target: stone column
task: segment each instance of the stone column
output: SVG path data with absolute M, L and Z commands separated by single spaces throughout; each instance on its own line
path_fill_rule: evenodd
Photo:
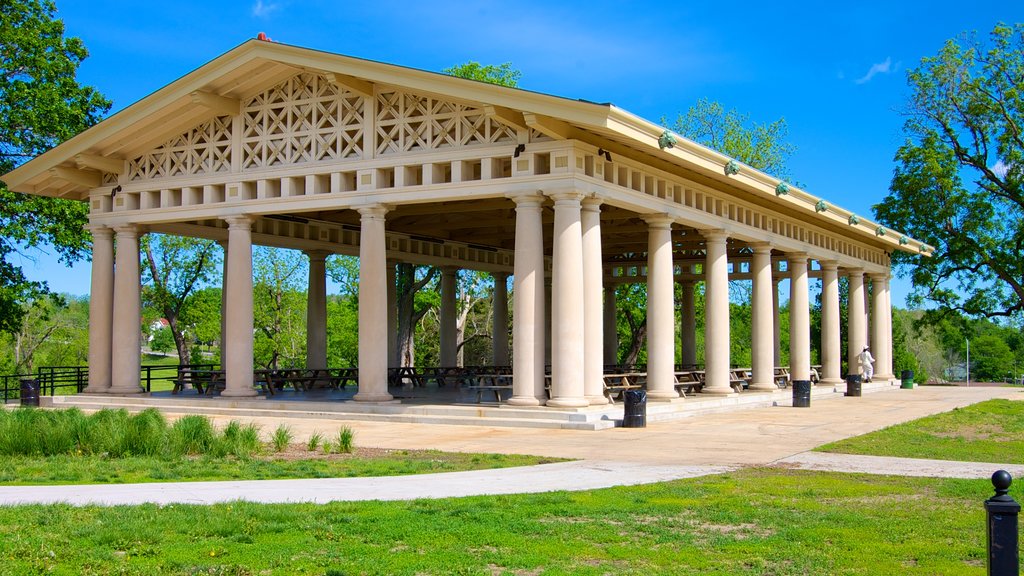
M 84 392 L 91 393 L 105 393 L 111 388 L 113 303 L 114 281 L 114 255 L 113 232 L 108 226 L 89 225 L 93 240 L 90 300 L 89 301 L 89 320 L 88 385 Z
M 305 252 L 309 259 L 309 268 L 307 302 L 307 368 L 327 368 L 327 309 L 326 286 L 326 258 L 330 252 L 318 250 L 311 250 Z
M 388 358 L 380 352 L 387 350 L 387 292 L 385 215 L 389 209 L 379 204 L 370 204 L 358 208 L 361 218 L 359 269 L 359 317 L 358 340 L 359 376 L 358 391 L 353 400 L 369 402 L 386 402 L 394 399 L 388 392 Z
M 246 216 L 225 217 L 228 227 L 227 287 L 229 295 L 224 313 L 226 336 L 226 360 L 222 361 L 225 371 L 225 389 L 221 395 L 226 397 L 249 397 L 258 395 L 254 387 L 253 361 L 254 339 L 253 333 L 254 321 L 254 309 L 251 230 L 253 218 Z
M 774 377 L 774 365 L 773 302 L 771 291 L 773 287 L 771 258 L 772 246 L 766 243 L 752 244 L 754 252 L 751 264 L 752 284 L 752 376 L 750 390 L 778 390 Z
M 544 365 L 549 367 L 552 363 L 552 356 L 553 334 L 552 328 L 553 324 L 552 319 L 553 308 L 552 285 L 552 278 L 549 276 L 545 276 L 544 283 L 544 300 L 545 304 L 543 308 L 544 312 L 544 347 Z
M 552 376 L 551 399 L 547 402 L 548 406 L 565 408 L 582 407 L 590 405 L 585 396 L 583 372 L 579 369 L 584 365 L 584 309 L 583 300 L 580 296 L 583 292 L 583 280 L 581 206 L 582 194 L 575 191 L 550 194 L 554 204 L 552 283 Z
M 891 313 L 887 315 L 887 279 L 885 274 L 872 274 L 871 277 L 874 294 L 872 300 L 873 307 L 872 318 L 872 350 L 875 361 L 875 378 L 879 380 L 888 380 L 893 377 L 892 370 L 891 330 L 887 326 L 887 318 Z M 888 371 L 882 369 L 888 364 Z
M 864 277 L 862 269 L 850 269 L 848 279 L 849 286 L 848 303 L 848 374 L 861 374 L 859 356 L 866 345 L 866 333 L 864 305 Z
M 696 365 L 696 314 L 694 297 L 695 289 L 695 282 L 691 280 L 684 280 L 681 284 L 681 301 L 680 305 L 681 313 L 681 364 L 688 367 Z
M 227 240 L 217 241 L 223 252 L 222 275 L 222 288 L 220 334 L 220 346 L 221 356 L 220 361 L 222 369 L 225 365 L 226 367 L 228 354 L 227 347 L 226 313 L 228 296 L 228 244 Z
M 793 381 L 810 381 L 810 328 L 808 282 L 808 258 L 806 253 L 788 253 L 787 257 L 790 276 L 790 373 Z
M 773 263 L 772 267 L 773 273 L 772 289 L 773 309 L 773 359 L 775 367 L 781 367 L 781 328 L 779 294 L 780 281 L 774 277 L 774 272 L 775 268 Z
M 604 300 L 603 304 L 604 308 L 604 365 L 616 365 L 618 362 L 618 349 L 616 287 L 615 284 L 604 285 Z
M 728 265 L 726 241 L 729 235 L 723 230 L 706 230 L 701 232 L 705 238 L 706 252 L 706 262 L 704 267 L 705 281 L 706 324 L 705 329 L 705 384 L 701 393 L 717 395 L 735 395 L 730 385 L 730 354 Z
M 513 395 L 507 404 L 518 406 L 535 406 L 545 404 L 545 342 L 544 253 L 542 223 L 542 210 L 543 196 L 528 194 L 512 197 L 516 204 L 515 252 L 513 278 Z
M 440 316 L 440 360 L 441 366 L 452 367 L 457 365 L 457 311 L 456 296 L 458 267 L 445 266 L 441 268 L 441 280 L 440 287 L 441 291 Z
M 887 353 L 883 361 L 880 365 L 882 373 L 880 377 L 893 380 L 896 376 L 894 372 L 893 361 L 892 313 L 891 296 L 891 276 L 887 273 L 884 278 L 883 291 L 885 302 L 883 313 L 885 325 L 883 330 L 883 334 L 885 339 L 885 349 Z
M 509 362 L 508 357 L 508 295 L 507 286 L 508 274 L 503 272 L 492 273 L 494 279 L 493 334 L 493 362 L 495 366 L 507 366 Z
M 582 201 L 581 224 L 582 232 L 584 334 L 584 394 L 590 405 L 599 405 L 608 404 L 608 399 L 604 396 L 603 365 L 604 323 L 602 303 L 603 281 L 603 270 L 601 238 L 600 211 L 601 199 L 587 198 Z
M 400 367 L 400 363 L 398 355 L 397 330 L 398 318 L 396 264 L 394 261 L 386 261 L 387 285 L 387 309 L 388 313 L 387 324 L 388 332 L 387 336 L 388 342 L 388 368 L 396 368 Z
M 820 261 L 822 272 L 821 347 L 822 355 L 822 371 L 819 385 L 834 386 L 844 383 L 841 377 L 840 311 L 838 280 L 838 266 L 836 261 Z
M 644 216 L 648 226 L 647 321 L 648 362 L 647 367 L 647 397 L 653 401 L 669 401 L 680 398 L 675 388 L 674 367 L 675 322 L 674 317 L 674 277 L 671 232 L 672 217 L 664 215 Z
M 141 346 L 141 303 L 138 229 L 135 225 L 115 226 L 117 244 L 113 296 L 111 351 L 111 386 L 108 393 L 119 394 L 131 394 L 143 392 L 140 386 Z

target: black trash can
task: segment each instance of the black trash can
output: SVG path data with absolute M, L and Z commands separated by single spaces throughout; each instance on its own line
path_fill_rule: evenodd
M 641 389 L 636 390 L 628 390 L 624 392 L 624 409 L 623 428 L 640 428 L 646 426 L 646 391 Z
M 913 389 L 913 381 L 914 375 L 913 371 L 909 370 L 903 370 L 901 374 L 901 389 Z
M 22 379 L 20 382 L 20 402 L 22 406 L 30 406 L 39 407 L 39 384 L 37 380 L 33 379 Z
M 795 380 L 791 382 L 793 393 L 793 407 L 810 407 L 811 385 L 811 380 Z
M 860 374 L 848 374 L 846 377 L 847 389 L 844 396 L 857 397 L 862 396 L 862 379 Z

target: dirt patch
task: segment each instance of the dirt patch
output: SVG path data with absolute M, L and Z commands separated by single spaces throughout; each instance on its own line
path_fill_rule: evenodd
M 424 460 L 445 461 L 443 455 L 436 452 L 415 450 L 395 449 L 367 448 L 357 447 L 350 453 L 335 453 L 325 454 L 321 446 L 314 451 L 309 451 L 305 444 L 290 444 L 286 450 L 276 453 L 271 446 L 266 451 L 253 457 L 256 459 L 265 461 L 282 460 L 287 461 L 310 460 L 338 461 L 353 460 L 393 459 L 396 454 L 410 460 Z

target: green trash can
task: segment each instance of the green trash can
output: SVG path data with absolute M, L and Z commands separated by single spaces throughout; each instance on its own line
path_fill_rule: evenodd
M 901 389 L 913 389 L 914 385 L 913 379 L 914 375 L 913 371 L 909 370 L 903 370 L 901 374 Z

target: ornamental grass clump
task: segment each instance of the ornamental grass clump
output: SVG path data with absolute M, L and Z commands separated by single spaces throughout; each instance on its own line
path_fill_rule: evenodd
M 318 431 L 314 431 L 307 441 L 307 450 L 314 453 L 323 442 L 324 438 L 322 433 Z
M 290 427 L 284 424 L 280 424 L 272 434 L 271 441 L 276 452 L 282 452 L 288 448 L 294 437 Z
M 259 435 L 259 427 L 252 423 L 243 426 L 239 421 L 231 420 L 221 432 L 214 455 L 219 456 L 231 455 L 241 458 L 247 458 L 259 452 L 262 447 Z
M 349 426 L 344 426 L 339 430 L 337 446 L 340 453 L 352 453 L 354 446 L 354 439 L 355 433 Z
M 170 428 L 168 446 L 169 454 L 173 456 L 204 454 L 210 453 L 214 447 L 217 439 L 216 434 L 210 420 L 206 416 L 196 415 L 187 415 L 176 421 Z
M 127 419 L 125 433 L 122 441 L 123 455 L 154 457 L 162 455 L 167 449 L 168 424 L 166 418 L 157 409 L 149 408 L 131 416 Z

